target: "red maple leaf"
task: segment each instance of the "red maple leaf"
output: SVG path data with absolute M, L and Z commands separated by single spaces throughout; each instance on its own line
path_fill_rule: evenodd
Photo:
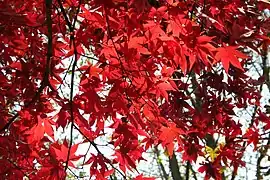
M 217 48 L 217 52 L 215 56 L 215 58 L 219 61 L 221 61 L 223 65 L 226 72 L 228 73 L 229 66 L 230 64 L 239 69 L 243 71 L 244 71 L 240 62 L 238 58 L 247 59 L 245 58 L 249 57 L 242 53 L 237 50 L 236 51 L 237 47 L 229 46 L 227 46 L 223 47 Z
M 163 147 L 166 147 L 168 152 L 169 156 L 172 156 L 174 148 L 174 142 L 176 138 L 179 144 L 181 144 L 180 135 L 186 134 L 181 130 L 182 129 L 177 128 L 175 124 L 171 123 L 168 127 L 164 127 L 164 125 L 161 129 L 161 133 L 159 137 L 160 141 L 161 140 Z

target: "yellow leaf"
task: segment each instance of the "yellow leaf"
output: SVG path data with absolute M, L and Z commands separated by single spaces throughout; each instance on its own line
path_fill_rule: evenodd
M 208 154 L 212 161 L 214 161 L 217 156 L 219 155 L 218 150 L 219 152 L 219 147 L 217 147 L 214 149 L 210 148 L 212 147 L 206 146 L 205 149 L 206 153 Z
M 226 169 L 225 165 L 224 167 L 222 167 L 219 171 L 220 174 L 222 174 Z

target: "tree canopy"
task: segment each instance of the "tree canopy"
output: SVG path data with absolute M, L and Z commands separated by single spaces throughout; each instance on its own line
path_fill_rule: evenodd
M 245 166 L 244 153 L 251 143 L 255 151 L 260 152 L 257 164 L 257 179 L 263 178 L 261 163 L 263 158 L 268 157 L 270 120 L 269 108 L 262 103 L 263 89 L 270 91 L 268 50 L 270 40 L 269 1 L 265 0 L 226 1 L 214 0 L 1 0 L 0 5 L 0 166 L 0 176 L 4 179 L 65 179 L 68 174 L 88 164 L 91 178 L 100 179 L 113 179 L 113 173 L 120 179 L 128 179 L 127 171 L 138 173 L 133 179 L 138 180 L 149 179 L 158 177 L 148 177 L 138 172 L 137 165 L 140 161 L 145 161 L 142 155 L 150 149 L 161 145 L 171 160 L 175 158 L 175 153 L 181 154 L 182 160 L 187 163 L 187 180 L 192 166 L 200 157 L 202 161 L 196 171 L 203 173 L 206 179 L 224 179 L 224 169 L 230 169 L 230 179 L 236 178 L 239 167 Z M 77 154 L 81 146 L 88 143 L 92 149 L 84 154 Z M 114 153 L 110 156 L 100 150 L 104 146 L 110 147 Z M 246 111 L 250 116 L 248 120 L 236 114 L 241 111 Z M 81 137 L 81 141 L 74 140 L 77 135 Z M 173 179 L 177 179 L 177 175 L 172 173 Z M 256 76 L 249 72 L 252 68 Z

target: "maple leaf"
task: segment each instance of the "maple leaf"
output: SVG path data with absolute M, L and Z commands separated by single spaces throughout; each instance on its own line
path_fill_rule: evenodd
M 175 91 L 175 87 L 174 89 L 170 83 L 162 82 L 157 84 L 158 90 L 157 95 L 159 96 L 160 93 L 168 102 L 168 95 L 167 91 Z
M 205 178 L 206 179 L 210 179 L 211 177 L 218 180 L 221 180 L 221 173 L 220 173 L 223 167 L 221 167 L 221 165 L 217 163 L 206 163 L 202 165 L 198 170 L 199 172 L 204 173 L 204 172 L 206 173 Z
M 259 141 L 259 136 L 260 136 L 258 132 L 258 131 L 255 130 L 255 128 L 251 128 L 247 129 L 247 131 L 244 135 L 243 137 L 248 138 L 248 144 L 253 143 L 254 147 L 254 151 L 255 150 L 257 149 L 257 145 Z
M 62 108 L 57 115 L 57 119 L 58 118 L 56 122 L 56 123 L 59 128 L 60 125 L 63 129 L 67 124 L 68 120 L 70 117 L 69 111 L 68 113 L 66 110 L 67 109 Z
M 212 147 L 206 146 L 205 145 L 205 150 L 207 154 L 208 154 L 212 161 L 214 161 L 217 156 L 219 155 L 219 151 L 220 151 L 219 147 L 217 147 L 214 149 L 210 148 Z
M 93 11 L 95 12 L 91 12 L 84 7 L 82 5 L 81 9 L 84 11 L 78 15 L 82 16 L 81 17 L 85 18 L 95 27 L 104 28 L 106 25 L 105 18 L 97 12 Z
M 188 18 L 187 20 L 184 15 L 179 15 L 175 16 L 172 20 L 171 19 L 168 25 L 166 30 L 168 34 L 169 33 L 172 32 L 173 36 L 178 37 L 179 37 L 180 33 L 182 35 L 186 35 L 188 33 L 188 29 L 191 28 L 191 22 Z
M 205 65 L 208 65 L 209 63 L 209 56 L 212 57 L 213 57 L 213 51 L 217 50 L 216 49 L 210 42 L 212 42 L 212 39 L 215 37 L 202 36 L 200 36 L 196 38 L 196 48 L 195 48 L 198 52 L 198 56 L 201 58 Z
M 20 39 L 16 39 L 12 41 L 11 40 L 10 45 L 19 50 L 26 50 L 28 47 L 28 45 L 24 40 Z
M 91 164 L 90 169 L 91 176 L 90 179 L 93 176 L 95 176 L 99 179 L 104 179 L 104 180 L 113 173 L 114 173 L 115 170 L 113 169 L 104 168 L 107 166 L 106 163 L 109 163 L 108 159 L 107 159 L 103 156 L 100 154 L 97 155 L 91 154 L 91 156 L 87 162 L 84 163 L 87 164 Z
M 176 138 L 178 142 L 181 143 L 181 140 L 179 139 L 180 135 L 186 134 L 181 130 L 182 129 L 177 128 L 175 124 L 171 123 L 168 127 L 164 127 L 164 125 L 161 129 L 161 133 L 159 137 L 159 138 L 162 142 L 162 145 L 167 148 L 168 154 L 170 156 L 172 156 L 174 148 L 174 141 Z
M 56 156 L 56 159 L 61 162 L 65 162 L 67 160 L 68 152 L 69 150 L 67 141 L 65 140 L 63 144 L 59 145 L 60 144 L 54 144 L 51 146 L 51 150 L 53 151 Z M 72 145 L 72 147 L 70 149 L 70 154 L 68 165 L 75 168 L 75 166 L 72 161 L 76 161 L 80 159 L 83 156 L 76 156 L 75 153 L 77 151 L 78 147 L 81 144 L 74 144 L 76 145 Z
M 22 71 L 22 64 L 19 62 L 14 62 L 8 66 L 10 67 L 17 70 Z
M 221 61 L 223 65 L 226 72 L 228 73 L 229 66 L 230 64 L 239 69 L 243 71 L 245 71 L 244 70 L 241 65 L 241 64 L 238 59 L 239 58 L 240 58 L 244 59 L 249 57 L 235 49 L 237 49 L 237 47 L 230 46 L 226 46 L 224 47 L 217 48 L 217 52 L 215 56 L 215 58 L 219 61 Z
M 165 34 L 165 33 L 161 28 L 159 24 L 154 22 L 155 21 L 151 21 L 147 22 L 145 25 L 144 23 L 144 27 L 147 31 L 146 34 L 148 38 L 154 40 L 160 36 L 164 36 Z
M 29 136 L 28 137 L 28 143 L 30 143 L 30 144 L 35 142 L 36 143 L 37 143 L 43 138 L 45 133 L 44 126 L 42 124 L 43 122 L 41 118 L 39 116 L 37 124 L 28 131 L 25 133 L 31 135 Z
M 143 175 L 139 175 L 137 176 L 132 180 L 155 180 L 155 178 L 151 177 L 143 177 Z
M 148 49 L 143 46 L 146 42 L 146 38 L 144 37 L 131 37 L 128 43 L 128 47 L 130 48 L 134 48 L 135 49 L 139 52 L 143 54 L 147 54 L 146 55 L 152 54 L 148 51 Z
M 187 161 L 191 161 L 192 163 L 192 161 L 196 163 L 196 161 L 198 157 L 198 156 L 202 156 L 204 154 L 201 151 L 202 146 L 192 143 L 188 143 L 183 147 L 185 148 L 179 147 L 179 152 L 181 152 L 184 148 L 183 158 L 183 160 Z
M 99 68 L 95 65 L 91 65 L 93 66 L 90 66 L 89 74 L 91 78 L 93 76 L 99 78 L 97 79 L 101 78 L 99 76 L 100 74 L 103 70 Z

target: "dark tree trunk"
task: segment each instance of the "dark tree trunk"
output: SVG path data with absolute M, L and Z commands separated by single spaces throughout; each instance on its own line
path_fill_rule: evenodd
M 182 180 L 183 178 L 181 176 L 179 169 L 179 167 L 177 159 L 175 154 L 174 152 L 171 158 L 169 158 L 169 162 L 170 172 L 171 170 L 173 180 Z

